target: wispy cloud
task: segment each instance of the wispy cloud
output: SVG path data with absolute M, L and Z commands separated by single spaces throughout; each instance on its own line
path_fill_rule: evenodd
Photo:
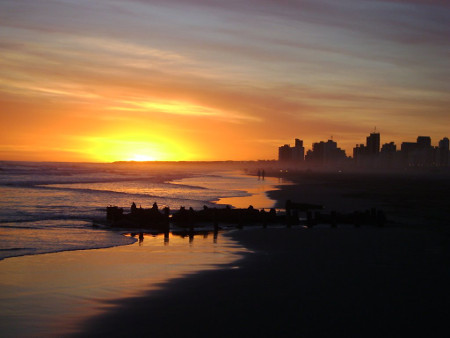
M 244 144 L 267 157 L 267 150 L 251 140 L 288 140 L 296 136 L 311 141 L 316 137 L 340 134 L 347 144 L 357 143 L 356 135 L 377 126 L 395 137 L 396 129 L 408 134 L 420 130 L 435 137 L 443 137 L 443 126 L 449 124 L 450 60 L 448 56 L 448 43 L 450 15 L 448 2 L 409 0 L 305 0 L 297 1 L 283 0 L 213 1 L 191 0 L 101 0 L 97 1 L 27 0 L 1 0 L 0 5 L 0 102 L 4 104 L 0 116 L 6 124 L 13 125 L 0 136 L 0 143 L 11 143 L 25 127 L 18 120 L 33 120 L 33 127 L 44 132 L 49 125 L 75 120 L 78 132 L 94 133 L 89 126 L 97 123 L 104 133 L 122 129 L 154 124 L 161 130 L 177 129 L 185 137 L 198 137 L 200 146 L 209 142 L 226 143 L 227 137 Z
M 244 120 L 257 122 L 261 120 L 258 118 L 241 114 L 237 114 L 229 111 L 223 111 L 216 108 L 193 104 L 192 103 L 177 101 L 161 101 L 156 100 L 152 101 L 124 101 L 118 102 L 119 105 L 108 107 L 110 110 L 134 112 L 143 112 L 151 114 L 166 114 L 186 116 L 193 116 L 219 118 L 231 122 L 238 122 Z

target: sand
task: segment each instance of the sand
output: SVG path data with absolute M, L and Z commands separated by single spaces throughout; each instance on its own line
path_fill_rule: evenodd
M 157 290 L 160 284 L 172 279 L 202 271 L 217 268 L 217 265 L 229 263 L 239 258 L 238 253 L 244 251 L 233 242 L 219 232 L 217 238 L 212 235 L 199 234 L 193 237 L 184 237 L 171 233 L 167 239 L 163 234 L 158 235 L 144 234 L 142 240 L 130 245 L 102 249 L 69 251 L 9 258 L 0 262 L 0 337 L 60 337 L 79 329 L 80 322 L 108 310 L 110 299 L 120 300 L 138 296 L 150 290 Z
M 109 336 L 136 336 L 173 337 L 177 336 L 210 337 L 395 337 L 411 336 L 447 337 L 450 299 L 448 288 L 450 284 L 450 238 L 445 227 L 448 217 L 444 209 L 430 224 L 426 223 L 427 215 L 436 214 L 439 209 L 421 208 L 423 202 L 390 209 L 397 212 L 395 220 L 383 228 L 364 226 L 360 228 L 342 225 L 335 229 L 325 226 L 308 229 L 299 227 L 291 228 L 237 230 L 228 235 L 254 252 L 242 255 L 242 259 L 217 269 L 166 282 L 157 292 L 150 291 L 137 297 L 111 302 L 112 310 L 90 319 L 81 326 L 78 336 L 88 337 Z M 309 195 L 311 203 L 323 203 L 333 208 L 340 205 L 349 208 L 372 206 L 382 206 L 400 194 L 407 196 L 412 187 L 404 186 L 405 191 L 396 191 L 391 197 L 390 190 L 401 187 L 386 183 L 383 191 L 379 182 L 371 182 L 372 189 L 348 182 L 337 181 L 333 177 L 334 182 L 317 180 L 324 190 Z M 275 194 L 280 205 L 285 197 L 309 197 L 304 187 L 285 186 Z M 423 226 L 406 227 L 408 219 Z M 440 192 L 440 186 L 436 185 L 435 189 Z
M 264 229 L 234 232 L 231 236 L 256 252 L 224 269 L 204 272 L 187 278 L 172 280 L 159 291 L 121 301 L 113 311 L 88 321 L 83 328 L 81 336 L 128 336 L 141 335 L 159 337 L 189 336 L 196 337 L 318 337 L 343 336 L 347 337 L 416 336 L 443 337 L 448 335 L 449 298 L 448 239 L 444 240 L 437 234 L 419 230 L 366 228 L 310 229 Z
M 341 212 L 351 212 L 375 207 L 386 212 L 392 225 L 410 228 L 416 227 L 421 228 L 448 230 L 450 223 L 450 174 L 444 175 L 426 175 L 418 173 L 390 174 L 320 173 L 305 173 L 301 174 L 285 174 L 284 178 L 295 182 L 291 185 L 280 186 L 280 190 L 275 190 L 268 193 L 269 197 L 277 201 L 276 207 L 283 207 L 286 199 L 298 202 L 303 202 L 323 205 L 327 212 L 334 210 Z

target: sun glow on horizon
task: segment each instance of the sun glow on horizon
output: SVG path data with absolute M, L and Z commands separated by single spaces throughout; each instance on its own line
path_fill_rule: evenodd
M 137 133 L 128 133 L 118 136 L 106 136 L 86 139 L 87 143 L 86 150 L 92 160 L 103 162 L 128 161 L 144 162 L 145 161 L 173 161 L 188 160 L 192 159 L 192 155 L 182 149 L 181 144 L 187 144 L 181 141 L 154 135 L 149 136 Z
M 156 161 L 155 157 L 147 155 L 138 154 L 134 154 L 133 156 L 127 159 L 127 161 L 134 161 L 138 162 L 151 161 Z
M 35 1 L 0 0 L 0 69 L 0 160 L 23 161 L 113 162 L 118 161 L 165 161 L 268 160 L 278 158 L 278 147 L 300 138 L 307 152 L 315 142 L 326 141 L 332 134 L 340 149 L 351 155 L 355 146 L 361 144 L 375 125 L 381 130 L 381 144 L 393 142 L 400 148 L 403 141 L 414 141 L 419 134 L 431 137 L 433 145 L 448 135 L 450 97 L 446 79 L 450 77 L 447 42 L 450 26 L 441 24 L 448 5 L 442 1 L 393 0 L 364 2 L 348 0 L 337 10 L 335 2 L 324 0 L 306 1 L 319 4 L 301 6 L 295 1 L 260 1 L 257 11 L 245 2 L 232 1 L 220 6 L 196 0 L 153 1 L 133 1 L 115 0 L 112 7 L 109 2 L 40 0 L 38 8 Z

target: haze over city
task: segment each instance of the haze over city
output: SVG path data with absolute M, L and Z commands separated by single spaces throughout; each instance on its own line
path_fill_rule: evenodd
M 450 117 L 448 38 L 450 34 L 449 4 L 444 1 L 307 0 L 303 1 L 199 1 L 195 0 L 147 1 L 100 0 L 96 1 L 0 0 L 0 160 L 53 161 L 188 160 L 241 160 L 276 159 L 278 147 L 300 136 L 309 149 L 313 142 L 332 138 L 349 154 L 375 126 L 383 135 L 383 142 L 415 142 L 417 135 L 429 135 L 435 144 L 449 133 Z

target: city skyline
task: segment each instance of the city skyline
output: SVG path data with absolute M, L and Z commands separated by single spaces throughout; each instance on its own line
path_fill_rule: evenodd
M 375 127 L 390 141 L 414 140 L 419 131 L 437 141 L 448 133 L 450 98 L 450 62 L 447 51 L 450 16 L 449 5 L 444 1 L 344 0 L 338 3 L 330 0 L 274 1 L 122 0 L 77 1 L 47 0 L 0 0 L 0 160 L 109 162 L 124 160 L 244 160 L 275 159 L 273 149 L 300 135 L 306 145 L 332 136 L 349 155 L 360 136 Z
M 352 154 L 347 154 L 345 150 L 338 147 L 338 143 L 331 139 L 324 141 L 318 141 L 313 143 L 310 149 L 305 148 L 303 140 L 296 138 L 293 148 L 288 144 L 284 144 L 278 148 L 278 162 L 283 163 L 300 166 L 307 164 L 321 166 L 345 166 L 349 164 L 352 159 L 352 166 L 363 168 L 380 169 L 399 168 L 407 166 L 429 166 L 446 167 L 450 165 L 449 160 L 450 149 L 448 137 L 444 137 L 433 144 L 431 136 L 418 135 L 415 142 L 403 141 L 398 146 L 394 141 L 381 142 L 381 134 L 375 131 L 366 136 L 366 143 L 357 143 L 353 149 Z

